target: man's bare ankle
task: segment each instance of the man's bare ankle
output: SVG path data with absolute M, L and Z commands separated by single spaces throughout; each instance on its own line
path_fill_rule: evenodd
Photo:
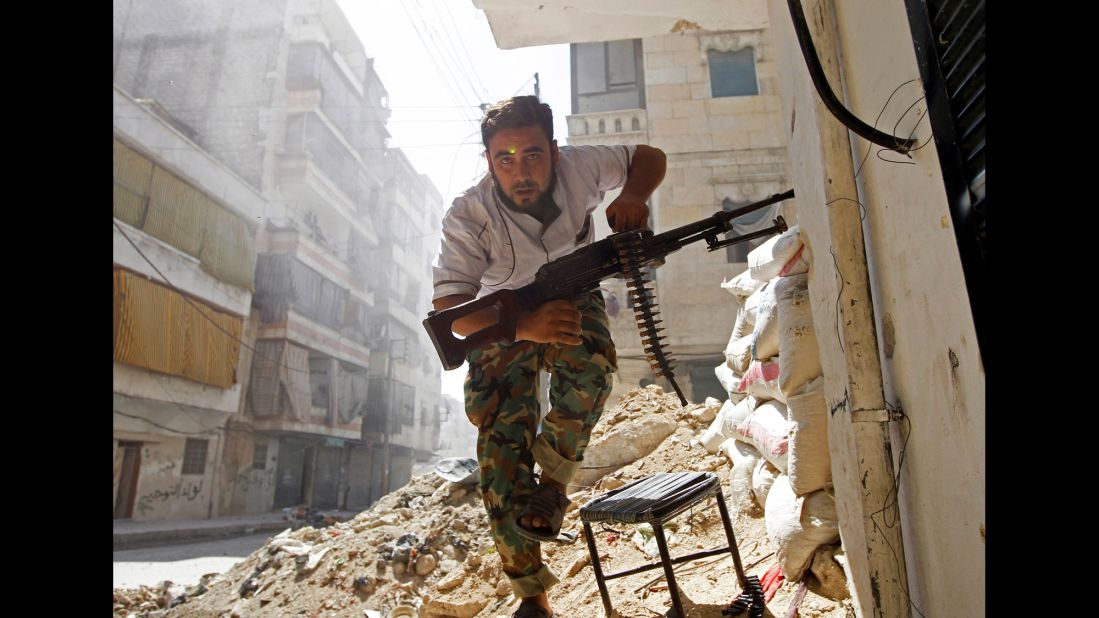
M 534 596 L 523 597 L 521 602 L 525 603 L 529 602 L 538 604 L 545 609 L 553 617 L 553 611 L 549 603 L 547 593 L 542 593 Z

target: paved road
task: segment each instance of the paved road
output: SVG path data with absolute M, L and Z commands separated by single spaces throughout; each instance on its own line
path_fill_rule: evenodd
M 204 573 L 224 572 L 262 546 L 273 534 L 265 533 L 219 540 L 117 551 L 113 552 L 113 579 L 115 588 L 136 588 L 140 585 L 154 586 L 164 580 L 186 585 L 197 584 Z

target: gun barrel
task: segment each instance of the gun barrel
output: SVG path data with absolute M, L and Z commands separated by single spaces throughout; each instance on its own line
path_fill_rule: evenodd
M 657 246 L 664 245 L 669 246 L 669 252 L 679 249 L 684 244 L 683 239 L 688 238 L 700 233 L 710 231 L 721 232 L 729 230 L 726 226 L 729 221 L 743 215 L 794 197 L 794 189 L 785 192 L 773 195 L 763 200 L 726 212 L 719 212 L 705 219 L 658 234 L 653 237 L 651 243 Z

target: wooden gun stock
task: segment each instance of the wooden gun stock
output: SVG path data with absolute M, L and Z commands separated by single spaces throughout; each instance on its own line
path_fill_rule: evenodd
M 470 352 L 491 343 L 499 341 L 510 343 L 515 340 L 518 317 L 523 309 L 520 305 L 518 293 L 514 290 L 504 289 L 441 311 L 431 311 L 426 319 L 422 322 L 446 369 L 453 370 L 461 366 Z M 499 320 L 494 324 L 462 338 L 458 338 L 453 331 L 453 323 L 457 320 L 489 308 L 495 308 Z

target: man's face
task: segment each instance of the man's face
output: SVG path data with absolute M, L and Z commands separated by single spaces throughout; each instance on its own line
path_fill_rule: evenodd
M 527 207 L 535 205 L 551 187 L 554 168 L 557 158 L 557 142 L 550 143 L 541 126 L 533 125 L 527 127 L 504 129 L 495 134 L 490 140 L 486 156 L 490 170 L 501 192 L 519 207 Z

